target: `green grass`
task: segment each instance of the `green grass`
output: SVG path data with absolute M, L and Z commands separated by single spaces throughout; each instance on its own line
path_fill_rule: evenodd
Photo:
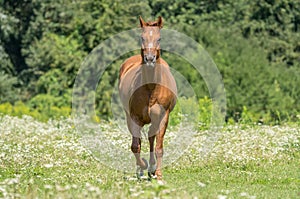
M 52 121 L 45 123 L 41 123 L 29 117 L 19 118 L 4 116 L 0 118 L 0 198 L 112 198 L 300 198 L 300 133 L 299 126 L 279 126 L 275 127 L 263 126 L 227 126 L 209 155 L 205 157 L 201 156 L 195 152 L 201 142 L 196 137 L 192 145 L 178 161 L 164 168 L 163 172 L 165 184 L 161 185 L 154 180 L 150 181 L 144 180 L 139 182 L 134 176 L 134 172 L 130 171 L 124 172 L 111 169 L 93 158 L 79 143 L 78 138 L 71 120 Z M 101 128 L 113 131 L 113 124 L 103 124 Z
M 175 172 L 171 170 L 167 177 L 172 182 L 176 182 L 176 188 L 180 187 L 180 192 L 187 191 L 191 195 L 197 196 L 200 198 L 217 198 L 218 195 L 227 195 L 230 199 L 244 195 L 249 197 L 264 198 L 296 198 L 299 193 L 299 185 L 300 181 L 299 176 L 299 161 L 295 158 L 288 162 L 276 161 L 271 164 L 267 162 L 250 162 L 245 165 L 234 165 L 229 163 L 225 165 L 220 162 L 216 162 L 208 164 L 204 164 L 197 167 L 192 167 L 184 169 L 178 172 Z M 203 187 L 197 186 L 196 182 L 200 182 L 206 185 Z

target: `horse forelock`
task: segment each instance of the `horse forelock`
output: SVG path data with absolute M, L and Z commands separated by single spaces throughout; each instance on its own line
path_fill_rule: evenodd
M 155 26 L 159 27 L 159 25 L 157 21 L 153 21 L 155 22 L 146 22 L 146 26 L 151 26 L 151 27 Z

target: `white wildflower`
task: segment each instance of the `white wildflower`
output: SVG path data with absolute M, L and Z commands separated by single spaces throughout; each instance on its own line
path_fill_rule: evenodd
M 52 189 L 54 187 L 51 185 L 44 185 L 44 188 L 47 189 Z
M 204 187 L 206 186 L 207 185 L 201 182 L 197 182 L 198 186 L 203 187 Z
M 240 193 L 240 196 L 245 197 L 249 195 L 245 192 L 241 192 L 243 193 Z
M 228 197 L 224 195 L 218 195 L 217 198 L 220 199 L 226 199 Z
M 52 168 L 53 166 L 53 164 L 45 164 L 44 167 L 47 168 Z

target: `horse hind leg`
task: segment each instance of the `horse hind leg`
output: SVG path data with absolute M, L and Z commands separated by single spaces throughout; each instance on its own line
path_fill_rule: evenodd
M 156 169 L 156 163 L 154 153 L 154 145 L 155 137 L 156 135 L 150 137 L 148 137 L 150 148 L 150 156 L 149 160 L 148 175 L 150 178 L 154 178 Z

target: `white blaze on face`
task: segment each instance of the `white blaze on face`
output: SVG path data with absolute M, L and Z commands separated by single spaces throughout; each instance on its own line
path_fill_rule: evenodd
M 148 48 L 152 48 L 153 47 L 153 43 L 151 41 L 148 45 Z
M 148 48 L 152 48 L 153 47 L 153 43 L 151 42 L 148 44 Z M 153 31 L 150 31 L 149 34 L 152 38 L 153 35 Z

